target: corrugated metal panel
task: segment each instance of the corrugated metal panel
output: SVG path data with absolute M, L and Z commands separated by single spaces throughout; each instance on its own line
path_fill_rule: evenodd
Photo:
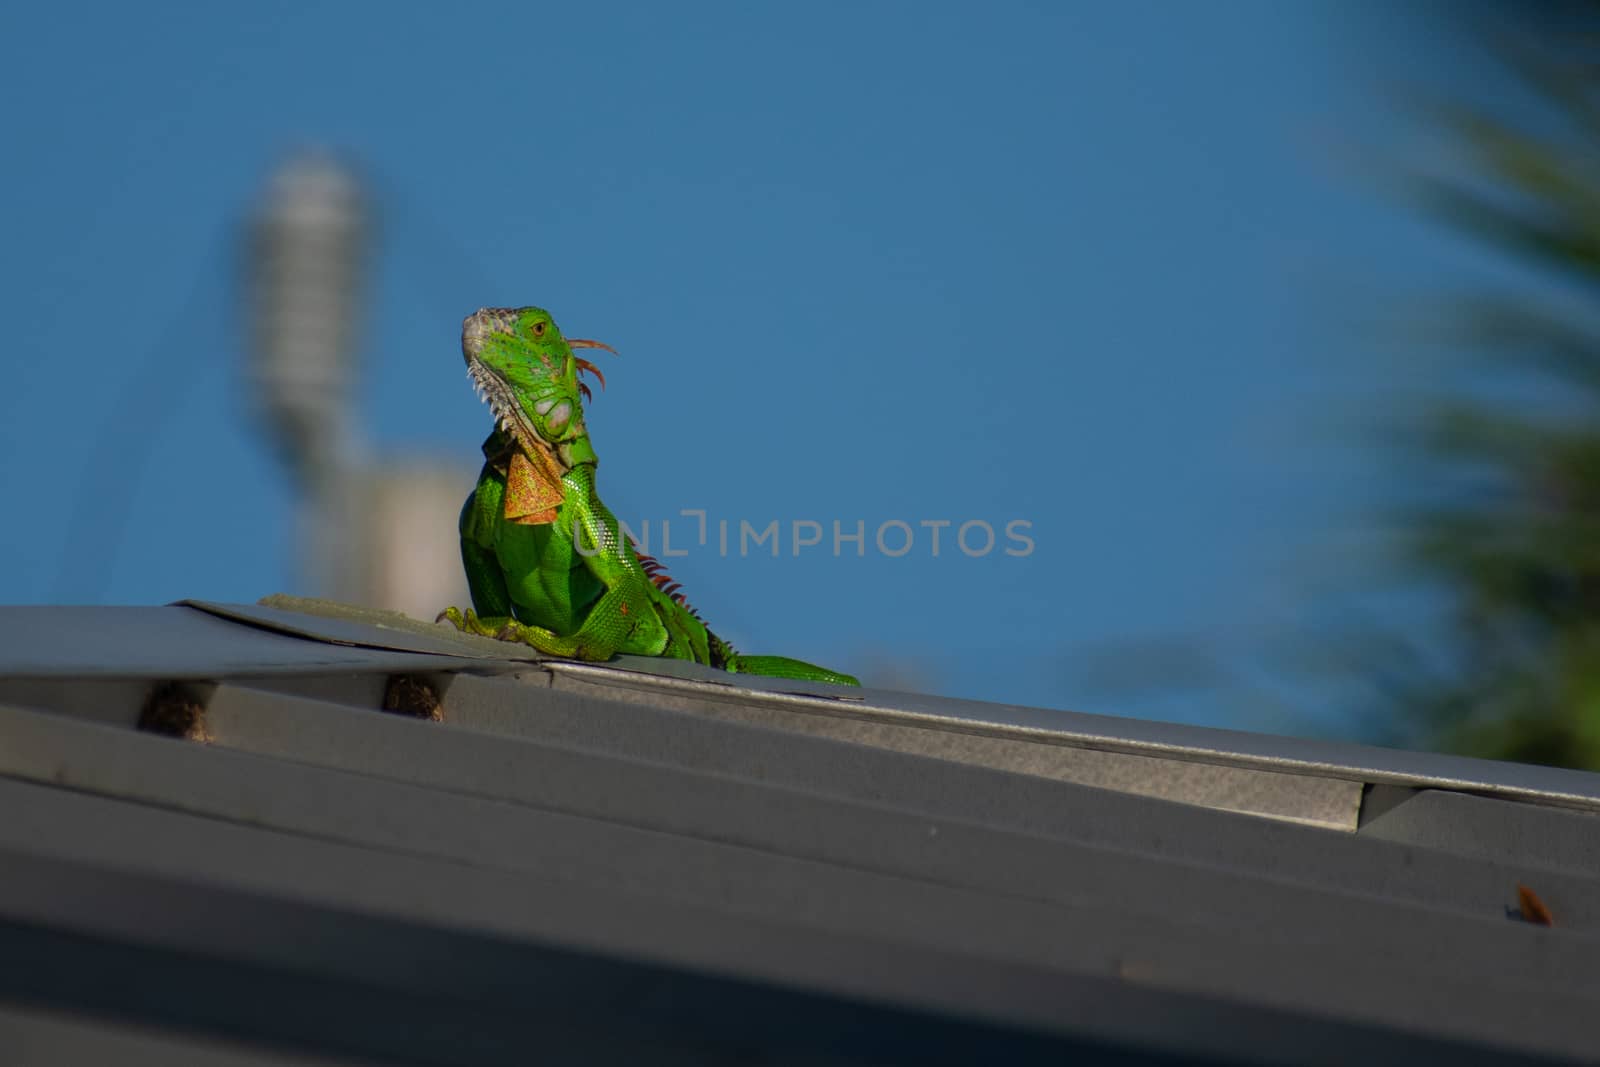
M 71 1023 L 31 1023 L 25 1004 L 87 1020 L 84 1040 L 127 1041 L 128 1025 L 175 1043 L 224 1041 L 232 1051 L 429 1063 L 512 1062 L 540 1052 L 588 1059 L 948 1062 L 1096 1057 L 1315 1063 L 1594 1057 L 1600 926 L 1595 776 L 896 694 L 720 676 L 671 664 L 581 665 L 448 651 L 454 634 L 295 614 L 278 605 L 147 608 L 90 624 L 98 609 L 0 610 L 0 885 L 0 943 L 33 962 L 0 980 L 0 1035 L 31 1032 L 37 1047 L 67 1047 Z M 153 688 L 177 678 L 208 744 L 138 730 Z M 376 713 L 397 674 L 438 695 L 437 720 Z M 186 995 L 175 1005 L 96 977 L 108 973 L 163 975 Z M 1519 883 L 1533 888 L 1560 924 L 1546 928 L 1515 919 Z

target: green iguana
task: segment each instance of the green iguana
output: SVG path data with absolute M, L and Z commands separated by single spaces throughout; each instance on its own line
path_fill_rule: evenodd
M 461 552 L 474 610 L 449 607 L 439 617 L 468 632 L 524 643 L 548 655 L 600 661 L 619 653 L 680 658 L 739 673 L 857 685 L 854 677 L 786 657 L 741 655 L 709 630 L 654 559 L 636 550 L 596 492 L 596 455 L 586 430 L 581 399 L 591 395 L 579 372 L 593 373 L 603 386 L 605 377 L 590 361 L 573 355 L 573 348 L 613 349 L 597 341 L 563 337 L 550 315 L 540 308 L 483 309 L 463 321 L 462 349 L 471 378 L 498 424 L 482 447 L 486 461 L 460 516 Z

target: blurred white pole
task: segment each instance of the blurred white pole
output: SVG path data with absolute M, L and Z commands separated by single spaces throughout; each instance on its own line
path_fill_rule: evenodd
M 359 440 L 351 394 L 356 374 L 358 323 L 364 300 L 371 230 L 366 200 L 356 176 L 327 156 L 307 155 L 292 159 L 273 176 L 252 225 L 249 270 L 254 392 L 302 498 L 300 581 L 312 594 L 357 602 L 365 599 L 355 532 L 359 509 Z
M 409 459 L 386 457 L 382 466 L 373 468 L 364 488 L 364 504 L 356 528 L 365 547 L 363 577 L 366 584 L 360 602 L 431 621 L 445 606 L 469 606 L 460 550 L 458 519 L 464 498 L 475 483 L 477 470 L 424 457 Z
M 251 226 L 249 285 L 253 392 L 298 490 L 299 591 L 354 604 L 393 609 L 430 621 L 443 606 L 468 604 L 455 523 L 476 472 L 428 459 L 370 461 L 355 415 L 354 396 L 373 229 L 367 198 L 356 175 L 324 155 L 295 157 L 273 175 Z M 439 354 L 457 368 L 458 356 Z

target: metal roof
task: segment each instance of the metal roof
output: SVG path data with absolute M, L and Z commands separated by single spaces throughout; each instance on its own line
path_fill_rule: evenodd
M 272 597 L 261 605 L 0 609 L 0 979 L 0 1059 L 10 1062 L 521 1064 L 529 1059 L 787 1063 L 1128 1062 L 1572 1061 L 1599 1058 L 1600 775 L 714 672 L 686 664 L 624 658 L 604 665 L 557 661 L 389 614 Z M 1555 926 L 1523 920 L 1545 906 Z

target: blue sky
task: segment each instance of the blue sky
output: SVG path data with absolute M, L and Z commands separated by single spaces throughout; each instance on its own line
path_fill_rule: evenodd
M 1360 526 L 1382 474 L 1348 439 L 1348 423 L 1407 374 L 1371 335 L 1390 302 L 1470 272 L 1470 253 L 1420 224 L 1366 180 L 1361 153 L 1405 141 L 1386 81 L 1416 73 L 1412 45 L 1372 7 L 1336 3 L 904 4 L 343 5 L 239 8 L 231 5 L 9 5 L 0 22 L 0 136 L 9 147 L 0 278 L 7 369 L 0 397 L 0 602 L 160 603 L 187 596 L 244 601 L 293 585 L 288 483 L 252 415 L 244 381 L 238 232 L 271 167 L 298 147 L 327 146 L 357 163 L 379 190 L 381 253 L 364 344 L 361 419 L 377 452 L 473 462 L 487 421 L 460 372 L 459 319 L 480 305 L 539 303 L 571 333 L 604 338 L 624 353 L 591 414 L 605 498 L 627 520 L 705 507 L 714 519 L 865 524 L 866 558 L 819 549 L 777 559 L 694 553 L 673 568 L 704 614 L 754 651 L 794 654 L 867 673 L 903 668 L 929 689 L 972 697 L 1118 713 L 1082 679 L 1099 650 L 1158 637 L 1266 634 L 1305 616 L 1338 534 Z M 1031 523 L 1029 556 L 875 551 L 872 530 L 889 519 Z M 1167 715 L 1237 723 L 1227 707 L 1199 704 Z M 102 457 L 89 454 L 103 425 L 124 427 Z

